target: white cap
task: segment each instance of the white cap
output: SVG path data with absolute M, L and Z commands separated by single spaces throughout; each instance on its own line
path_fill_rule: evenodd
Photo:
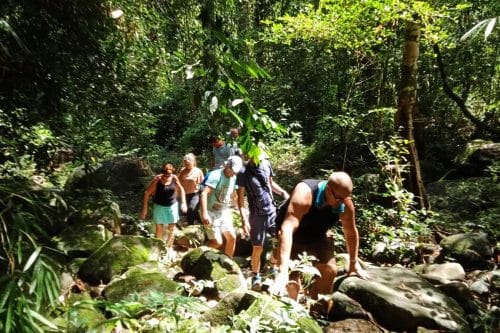
M 230 167 L 234 173 L 239 173 L 241 170 L 243 166 L 243 162 L 241 158 L 238 156 L 235 155 L 231 156 L 226 160 L 225 165 Z

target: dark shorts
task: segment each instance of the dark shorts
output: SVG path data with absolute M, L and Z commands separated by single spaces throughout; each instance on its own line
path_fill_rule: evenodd
M 197 191 L 196 193 L 192 193 L 186 194 L 187 209 L 187 213 L 186 213 L 188 224 L 192 225 L 196 222 L 200 223 L 201 219 L 199 215 L 199 194 Z
M 276 236 L 276 231 L 275 220 L 277 214 L 273 213 L 269 215 L 254 215 L 250 214 L 249 218 L 249 222 L 251 230 L 250 231 L 250 235 L 251 241 L 253 246 L 263 246 L 266 238 L 266 233 L 270 234 L 272 238 Z
M 291 259 L 298 259 L 298 255 L 304 253 L 302 252 L 307 252 L 307 254 L 315 256 L 318 259 L 319 263 L 329 263 L 333 259 L 334 261 L 335 252 L 334 243 L 334 239 L 331 237 L 326 237 L 316 240 L 312 242 L 298 242 L 294 240 L 292 244 Z

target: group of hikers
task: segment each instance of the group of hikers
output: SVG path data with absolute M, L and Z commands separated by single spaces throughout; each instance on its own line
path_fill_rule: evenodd
M 210 136 L 213 152 L 212 169 L 206 175 L 196 166 L 196 157 L 191 152 L 183 157 L 183 166 L 176 176 L 173 164 L 165 163 L 162 167 L 162 173 L 154 177 L 144 194 L 141 218 L 146 219 L 149 199 L 153 198 L 153 219 L 156 224 L 155 236 L 163 240 L 165 224 L 167 228 L 166 243 L 169 256 L 173 256 L 174 228 L 180 220 L 180 212 L 184 213 L 188 224 L 195 224 L 198 220 L 204 227 L 211 247 L 219 248 L 224 244 L 223 252 L 231 258 L 235 253 L 236 235 L 233 223 L 231 206 L 237 206 L 241 218 L 244 235 L 250 235 L 252 247 L 251 262 L 252 290 L 260 290 L 262 286 L 261 267 L 261 257 L 267 237 L 278 241 L 270 261 L 277 266 L 273 284 L 268 288 L 271 293 L 297 299 L 301 288 L 299 275 L 289 275 L 290 262 L 304 252 L 314 256 L 318 260 L 315 264 L 321 275 L 309 289 L 309 295 L 316 299 L 318 295 L 332 293 L 333 282 L 337 272 L 334 254 L 334 241 L 327 231 L 340 220 L 342 224 L 349 258 L 349 273 L 366 279 L 366 274 L 358 264 L 359 237 L 355 222 L 355 208 L 351 195 L 354 186 L 349 175 L 344 172 L 334 172 L 325 180 L 305 179 L 296 184 L 290 194 L 275 182 L 273 169 L 265 154 L 258 158 L 244 161 L 236 143 L 238 129 L 232 128 L 230 134 L 235 142 L 227 143 L 217 135 Z M 274 195 L 279 195 L 283 202 L 276 208 Z M 248 203 L 248 217 L 245 208 L 245 195 Z

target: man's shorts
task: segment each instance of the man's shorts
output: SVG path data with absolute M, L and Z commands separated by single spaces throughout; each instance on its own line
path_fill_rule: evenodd
M 307 252 L 307 254 L 315 256 L 318 259 L 319 263 L 328 263 L 332 259 L 334 259 L 335 255 L 334 239 L 331 237 L 324 236 L 326 237 L 316 240 L 307 242 L 297 242 L 294 240 L 292 244 L 291 259 L 298 259 L 298 255 L 304 253 L 302 252 Z
M 249 218 L 250 230 L 250 235 L 251 241 L 253 246 L 263 246 L 266 238 L 266 233 L 269 233 L 273 238 L 276 234 L 276 228 L 275 221 L 276 215 L 274 212 L 268 215 L 254 215 L 250 214 Z
M 229 209 L 224 209 L 216 211 L 209 210 L 208 214 L 212 221 L 211 225 L 204 225 L 207 235 L 210 240 L 216 239 L 215 235 L 218 234 L 220 235 L 225 232 L 230 232 L 234 233 L 235 231 L 233 224 L 232 217 L 232 211 Z
M 179 220 L 178 203 L 176 202 L 170 206 L 162 206 L 154 203 L 153 212 L 153 219 L 156 224 L 170 224 L 177 223 Z

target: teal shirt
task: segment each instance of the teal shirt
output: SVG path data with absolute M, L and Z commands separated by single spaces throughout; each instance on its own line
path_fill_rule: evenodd
M 319 208 L 323 206 L 326 199 L 325 197 L 325 193 L 327 182 L 328 181 L 323 181 L 318 184 L 318 188 L 315 194 L 315 196 L 314 205 Z M 337 207 L 332 207 L 331 209 L 333 213 L 343 213 L 345 209 L 345 205 L 346 204 L 342 203 Z
M 212 170 L 209 175 L 206 181 L 206 186 L 210 187 L 212 190 L 208 198 L 207 207 L 208 210 L 220 210 L 226 208 L 228 208 L 231 201 L 231 195 L 236 188 L 237 190 L 236 181 L 236 176 L 231 177 L 229 178 L 225 176 L 222 169 Z

